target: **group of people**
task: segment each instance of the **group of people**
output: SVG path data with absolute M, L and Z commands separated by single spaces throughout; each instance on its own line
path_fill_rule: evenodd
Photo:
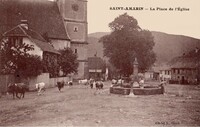
M 91 89 L 95 88 L 93 87 L 95 86 L 97 90 L 102 89 L 103 89 L 104 83 L 103 84 L 103 79 L 99 80 L 97 80 L 95 81 L 94 79 L 90 78 L 89 83 Z

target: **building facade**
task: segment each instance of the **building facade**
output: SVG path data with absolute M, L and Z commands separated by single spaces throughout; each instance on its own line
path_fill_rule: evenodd
M 171 79 L 172 83 L 187 84 L 197 84 L 199 81 L 199 76 L 200 70 L 199 72 L 200 65 L 200 61 L 199 63 L 200 57 L 200 53 L 199 49 L 196 49 L 189 52 L 190 53 L 185 54 L 182 56 L 174 58 L 171 62 Z
M 105 77 L 106 67 L 104 61 L 99 57 L 95 56 L 93 57 L 89 57 L 88 60 L 88 64 L 89 78 L 91 78 L 97 80 L 104 79 Z
M 71 41 L 71 45 L 70 46 L 73 51 L 77 54 L 79 63 L 78 72 L 78 73 L 73 76 L 76 78 L 87 78 L 86 74 L 88 70 L 87 67 L 88 64 L 87 63 L 88 56 L 87 55 L 87 44 L 88 46 L 87 37 L 88 32 L 87 13 L 87 1 L 85 0 L 58 0 L 58 6 L 64 21 L 65 28 L 69 36 Z
M 164 66 L 160 67 L 160 73 L 159 75 L 161 82 L 162 80 L 165 81 L 169 82 L 171 79 L 171 68 L 168 66 Z
M 78 73 L 73 76 L 76 78 L 84 78 L 87 71 L 88 71 L 87 66 L 87 8 L 87 1 L 83 0 L 43 0 L 4 0 L 0 2 L 0 16 L 1 14 L 0 23 L 0 38 L 3 33 L 20 24 L 22 20 L 27 20 L 28 24 L 30 28 L 36 31 L 52 44 L 56 50 L 62 49 L 66 47 L 69 47 L 77 54 L 79 63 Z
M 177 83 L 182 84 L 195 84 L 197 80 L 197 73 L 198 73 L 196 68 L 192 68 L 186 67 L 188 68 L 172 68 L 172 79 L 173 81 L 177 81 Z

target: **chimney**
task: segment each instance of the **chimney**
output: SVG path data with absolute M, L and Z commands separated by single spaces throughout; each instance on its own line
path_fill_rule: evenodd
M 26 20 L 21 20 L 21 24 L 20 25 L 26 29 L 28 30 L 28 21 Z

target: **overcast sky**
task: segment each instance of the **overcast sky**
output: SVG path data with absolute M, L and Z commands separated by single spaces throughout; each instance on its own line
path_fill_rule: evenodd
M 200 0 L 145 0 L 88 0 L 88 33 L 99 32 L 109 32 L 110 30 L 108 26 L 109 23 L 114 20 L 114 18 L 126 12 L 130 15 L 137 19 L 140 27 L 153 31 L 159 31 L 167 33 L 172 34 L 184 35 L 193 37 L 198 38 L 200 39 Z M 144 10 L 110 10 L 110 7 L 144 7 Z M 167 11 L 156 10 L 154 11 L 150 11 L 150 8 L 154 8 L 157 9 L 157 7 L 160 8 L 165 8 L 169 9 L 170 8 L 174 9 L 178 7 L 183 8 L 185 8 L 185 11 L 174 11 L 176 10 L 171 11 L 167 10 Z

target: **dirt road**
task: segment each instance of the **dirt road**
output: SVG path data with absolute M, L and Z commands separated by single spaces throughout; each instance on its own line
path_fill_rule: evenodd
M 25 98 L 20 100 L 18 99 L 13 100 L 11 95 L 9 96 L 4 96 L 0 98 L 0 125 L 3 126 L 15 125 L 30 126 L 32 125 L 37 126 L 51 126 L 49 125 L 58 126 L 124 126 L 129 125 L 136 126 L 140 125 L 147 126 L 158 126 L 162 125 L 171 126 L 182 125 L 187 126 L 191 126 L 200 125 L 200 91 L 193 86 L 169 85 L 166 86 L 166 95 L 161 95 L 141 96 L 131 97 L 109 94 L 108 88 L 110 84 L 107 83 L 105 90 L 97 91 L 94 89 L 87 88 L 83 86 L 78 85 L 70 87 L 65 87 L 61 93 L 55 88 L 47 89 L 43 95 L 39 96 L 34 92 L 30 92 L 25 95 Z

